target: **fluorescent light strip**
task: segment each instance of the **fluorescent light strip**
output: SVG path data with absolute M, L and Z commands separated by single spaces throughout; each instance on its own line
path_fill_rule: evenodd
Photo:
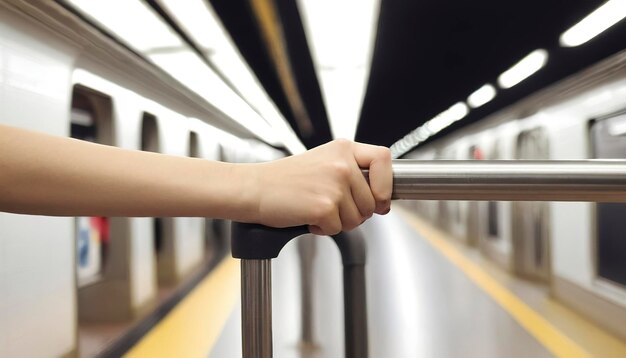
M 323 97 L 327 110 L 332 133 L 335 138 L 354 138 L 369 74 L 373 47 L 380 4 L 380 0 L 299 0 L 298 5 L 320 84 Z M 349 26 L 346 26 L 346 19 L 349 19 Z
M 469 107 L 463 102 L 458 102 L 452 106 L 427 122 L 414 130 L 392 145 L 391 148 L 393 158 L 397 158 L 406 153 L 406 152 L 433 135 L 441 131 L 466 116 L 469 112 Z
M 620 21 L 626 17 L 626 0 L 610 0 L 591 13 L 575 25 L 563 33 L 560 37 L 560 44 L 564 47 L 573 47 L 578 46 L 587 42 Z
M 534 51 L 525 57 L 508 70 L 501 74 L 498 78 L 498 83 L 500 87 L 506 89 L 514 86 L 538 71 L 546 64 L 548 57 L 548 52 L 542 48 Z
M 467 101 L 468 105 L 472 108 L 477 108 L 492 100 L 496 95 L 496 91 L 495 87 L 490 84 L 486 84 L 474 92 L 468 97 Z
M 69 0 L 71 4 L 94 19 L 131 47 L 141 53 L 190 89 L 195 92 L 263 140 L 273 145 L 282 145 L 271 128 L 256 112 L 216 75 L 190 47 L 183 43 L 175 32 L 149 7 L 141 0 L 112 0 L 106 1 L 80 0 Z
M 159 0 L 158 2 L 174 17 L 183 29 L 201 48 L 209 59 L 243 96 L 271 125 L 277 132 L 289 150 L 294 154 L 306 151 L 304 147 L 266 92 L 243 58 L 212 8 L 206 0 Z
M 469 111 L 468 106 L 462 102 L 458 102 L 445 111 L 441 113 L 434 118 L 425 123 L 425 128 L 433 134 L 435 134 L 446 128 L 452 124 L 466 116 Z
M 212 71 L 196 53 L 190 49 L 173 53 L 152 54 L 148 56 L 153 62 L 193 91 L 197 93 L 211 103 L 213 103 L 228 116 L 234 119 L 264 140 L 273 143 L 277 143 L 277 139 L 265 121 L 255 112 Z
M 143 1 L 123 0 L 93 1 L 95 0 L 68 0 L 75 8 L 88 15 L 101 24 L 114 34 L 120 40 L 127 43 L 131 47 L 139 52 L 143 52 L 158 48 L 180 48 L 183 44 L 178 35 L 161 21 L 150 7 L 146 5 Z

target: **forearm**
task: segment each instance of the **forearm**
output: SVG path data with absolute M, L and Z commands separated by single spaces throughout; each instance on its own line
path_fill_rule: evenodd
M 199 216 L 236 219 L 247 221 L 254 220 L 255 206 L 254 165 L 239 165 L 135 151 L 131 151 L 64 138 L 56 137 L 0 126 L 0 211 L 48 215 L 154 216 Z
M 391 157 L 389 149 L 385 148 L 339 140 L 318 147 L 302 154 L 267 163 L 257 164 L 232 164 L 121 149 L 21 130 L 0 125 L 0 211 L 30 214 L 76 216 L 190 216 L 224 218 L 247 222 L 255 222 L 277 227 L 308 225 L 312 232 L 322 235 L 332 235 L 342 230 L 351 230 L 375 213 L 384 214 L 389 211 L 392 185 Z M 361 168 L 369 168 L 369 184 L 362 175 Z

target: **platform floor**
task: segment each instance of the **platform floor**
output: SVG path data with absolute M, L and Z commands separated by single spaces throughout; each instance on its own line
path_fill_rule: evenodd
M 550 298 L 545 287 L 515 278 L 484 259 L 473 250 L 451 239 L 418 218 L 394 207 L 393 212 L 384 217 L 376 217 L 362 225 L 368 248 L 367 287 L 370 357 L 545 357 L 626 356 L 626 344 L 612 336 Z M 240 315 L 239 310 L 238 265 L 235 260 L 228 259 L 164 319 L 130 352 L 129 356 L 171 356 L 228 358 L 241 356 Z M 329 238 L 318 238 L 315 259 L 314 333 L 317 349 L 304 349 L 299 342 L 300 324 L 299 266 L 295 241 L 287 246 L 273 265 L 274 357 L 343 357 L 343 320 L 341 270 L 339 254 Z

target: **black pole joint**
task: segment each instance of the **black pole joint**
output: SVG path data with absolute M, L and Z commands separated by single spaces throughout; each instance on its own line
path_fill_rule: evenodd
M 283 228 L 273 228 L 258 224 L 251 224 L 247 223 L 233 222 L 232 226 L 231 241 L 232 257 L 242 259 L 271 259 L 276 258 L 284 246 L 293 239 L 299 236 L 310 233 L 307 226 L 302 226 Z

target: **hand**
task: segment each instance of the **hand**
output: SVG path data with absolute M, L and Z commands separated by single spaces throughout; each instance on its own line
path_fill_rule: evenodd
M 352 142 L 345 140 L 336 140 L 302 154 L 258 165 L 256 192 L 258 207 L 256 222 L 275 227 L 286 227 L 307 224 L 311 232 L 320 235 L 333 235 L 341 231 L 347 231 L 356 227 L 376 213 L 384 215 L 389 212 L 392 192 L 392 181 L 391 156 L 388 148 Z M 369 186 L 362 173 L 361 168 L 369 170 Z

